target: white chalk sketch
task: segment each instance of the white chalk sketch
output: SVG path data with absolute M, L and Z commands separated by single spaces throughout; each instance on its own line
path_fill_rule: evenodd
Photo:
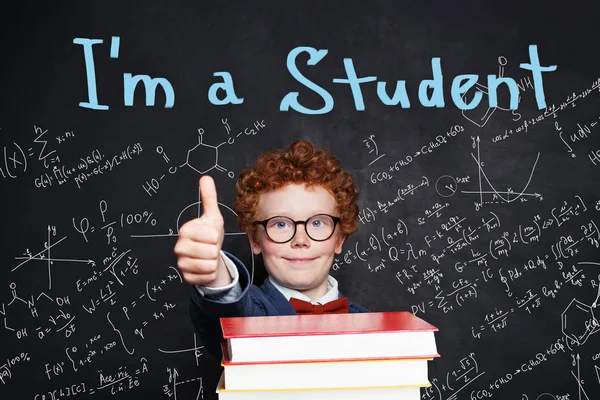
M 488 202 L 495 202 L 511 203 L 518 200 L 525 201 L 525 196 L 541 200 L 543 200 L 541 193 L 527 193 L 526 191 L 530 184 L 540 157 L 540 153 L 538 152 L 526 182 L 524 182 L 523 187 L 520 191 L 516 191 L 511 188 L 507 188 L 506 190 L 498 190 L 488 177 L 484 169 L 485 163 L 481 160 L 480 151 L 480 138 L 478 135 L 474 140 L 473 147 L 477 148 L 477 155 L 471 154 L 471 155 L 478 167 L 478 177 L 479 189 L 474 191 L 472 190 L 464 190 L 460 193 L 471 194 L 475 194 L 479 195 L 479 202 L 474 203 L 477 211 L 481 209 L 485 203 L 484 200 L 484 195 L 492 195 L 492 200 L 488 200 Z M 485 190 L 484 191 L 482 177 L 491 189 L 492 190 Z

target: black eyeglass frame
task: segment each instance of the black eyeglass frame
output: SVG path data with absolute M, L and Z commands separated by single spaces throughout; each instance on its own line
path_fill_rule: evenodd
M 274 216 L 264 220 L 260 221 L 254 221 L 253 224 L 256 225 L 262 225 L 264 229 L 265 233 L 269 239 L 275 243 L 281 244 L 289 242 L 294 238 L 297 232 L 297 224 L 304 224 L 305 232 L 310 239 L 314 241 L 321 242 L 330 239 L 334 232 L 337 224 L 341 221 L 341 217 L 338 217 L 323 213 L 319 213 L 321 214 L 316 214 L 303 221 L 300 220 L 296 221 L 288 217 L 284 216 Z M 276 241 L 269 236 L 267 228 L 267 225 L 269 221 L 276 218 L 286 218 L 294 223 L 294 231 L 289 240 L 283 241 Z M 319 216 L 325 216 L 330 217 L 333 221 L 334 225 L 331 234 L 327 238 L 323 239 L 315 239 L 308 233 L 307 222 L 314 218 Z

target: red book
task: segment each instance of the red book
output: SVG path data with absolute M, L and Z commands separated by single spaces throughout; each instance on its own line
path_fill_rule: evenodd
M 231 362 L 244 362 L 303 361 L 402 358 L 430 358 L 439 357 L 434 334 L 439 329 L 407 311 L 395 312 L 299 315 L 289 316 L 245 317 L 221 318 L 221 325 L 228 348 Z

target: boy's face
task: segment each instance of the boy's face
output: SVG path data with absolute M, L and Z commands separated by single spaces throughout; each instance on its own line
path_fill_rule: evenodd
M 266 234 L 264 227 L 258 225 L 255 237 L 249 236 L 254 255 L 262 253 L 265 266 L 270 276 L 278 283 L 302 292 L 310 291 L 323 286 L 327 287 L 327 277 L 334 260 L 334 254 L 340 254 L 345 237 L 340 234 L 337 224 L 333 235 L 325 241 L 314 241 L 306 233 L 304 224 L 298 224 L 295 235 L 288 243 L 274 243 Z M 257 220 L 263 220 L 275 216 L 284 216 L 296 221 L 300 220 L 304 221 L 317 214 L 328 214 L 334 216 L 339 216 L 336 210 L 336 202 L 333 196 L 321 186 L 307 187 L 303 184 L 290 184 L 280 189 L 263 194 L 260 199 L 257 211 Z

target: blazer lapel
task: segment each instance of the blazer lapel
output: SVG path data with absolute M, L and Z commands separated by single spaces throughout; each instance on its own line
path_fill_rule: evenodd
M 264 283 L 260 287 L 261 290 L 279 313 L 281 315 L 297 315 L 297 312 L 283 294 L 271 283 L 269 279 L 265 279 Z

